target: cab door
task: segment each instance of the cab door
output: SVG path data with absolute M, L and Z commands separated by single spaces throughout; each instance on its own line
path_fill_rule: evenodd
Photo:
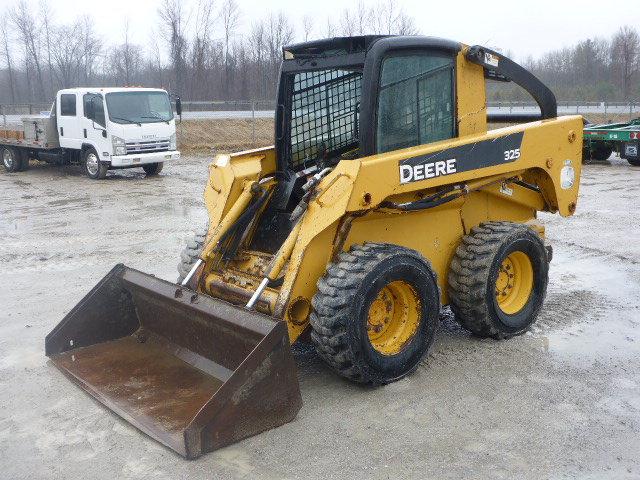
M 362 154 L 366 156 L 399 150 L 415 146 L 429 144 L 458 136 L 456 86 L 456 64 L 460 49 L 460 43 L 435 39 L 415 37 L 391 37 L 376 41 L 367 53 L 363 71 L 363 85 L 360 121 L 360 142 Z
M 57 98 L 57 126 L 60 144 L 62 148 L 80 149 L 82 144 L 80 123 L 78 118 L 82 111 L 79 97 L 76 93 L 60 92 Z
M 103 99 L 102 95 L 98 93 L 87 93 L 82 96 L 82 117 L 79 118 L 83 143 L 92 145 L 98 153 L 101 159 L 110 153 L 110 147 L 107 141 L 105 115 Z
M 437 52 L 417 51 L 391 53 L 382 60 L 378 89 L 379 93 L 376 116 L 375 143 L 376 153 L 382 153 L 419 145 L 427 144 L 455 137 L 454 57 Z

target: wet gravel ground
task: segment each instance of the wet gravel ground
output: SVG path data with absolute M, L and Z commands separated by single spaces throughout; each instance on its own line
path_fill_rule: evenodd
M 17 174 L 0 173 L 0 470 L 2 479 L 362 478 L 623 479 L 640 477 L 640 170 L 612 157 L 611 164 L 585 166 L 578 212 L 571 220 L 543 214 L 554 253 L 547 301 L 537 324 L 527 335 L 501 342 L 472 338 L 445 314 L 433 352 L 409 378 L 378 389 L 363 388 L 336 377 L 309 349 L 295 349 L 304 406 L 294 422 L 192 461 L 186 461 L 133 428 L 68 381 L 44 356 L 44 337 L 99 279 L 119 261 L 173 282 L 179 253 L 193 226 L 206 220 L 201 195 L 207 172 L 207 159 L 194 157 L 166 167 L 159 178 L 147 178 L 135 170 L 111 173 L 104 182 L 89 181 L 79 169 L 42 166 Z

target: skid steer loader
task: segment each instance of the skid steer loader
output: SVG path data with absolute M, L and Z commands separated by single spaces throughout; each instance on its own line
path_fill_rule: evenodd
M 581 161 L 583 123 L 580 116 L 557 118 L 555 97 L 539 80 L 514 62 L 489 49 L 436 38 L 363 36 L 323 40 L 285 47 L 278 90 L 274 147 L 220 156 L 211 163 L 204 193 L 210 226 L 190 243 L 182 256 L 177 285 L 118 264 L 46 337 L 46 353 L 53 363 L 98 400 L 143 431 L 189 459 L 294 419 L 302 403 L 290 344 L 299 340 L 313 342 L 319 354 L 336 373 L 357 382 L 378 385 L 398 380 L 414 370 L 433 342 L 442 305 L 449 305 L 460 324 L 477 336 L 503 339 L 525 332 L 536 319 L 546 292 L 551 249 L 545 245 L 543 225 L 536 220 L 538 210 L 570 216 L 576 209 Z M 540 106 L 540 116 L 487 115 L 485 80 L 514 81 L 530 93 Z M 489 122 L 518 121 L 518 125 L 487 131 Z

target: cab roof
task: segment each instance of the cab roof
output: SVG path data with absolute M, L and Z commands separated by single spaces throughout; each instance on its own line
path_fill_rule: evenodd
M 366 52 L 375 44 L 385 44 L 390 47 L 405 48 L 417 48 L 422 47 L 457 52 L 462 49 L 462 43 L 437 37 L 419 36 L 363 35 L 365 36 L 337 37 L 295 44 L 283 47 L 283 55 L 285 60 L 346 55 Z
M 107 93 L 126 92 L 149 91 L 153 91 L 166 92 L 166 90 L 158 88 L 134 87 L 75 87 L 73 88 L 63 89 L 59 90 L 59 93 L 68 93 L 66 94 L 74 93 L 78 94 L 93 93 L 101 93 L 105 94 Z

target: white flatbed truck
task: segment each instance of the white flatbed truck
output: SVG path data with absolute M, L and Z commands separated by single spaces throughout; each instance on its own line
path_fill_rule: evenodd
M 9 172 L 16 172 L 28 169 L 30 159 L 61 165 L 70 164 L 82 164 L 86 175 L 93 179 L 104 179 L 108 170 L 140 167 L 149 175 L 157 175 L 162 169 L 164 162 L 180 160 L 180 153 L 177 149 L 175 119 L 169 94 L 163 89 L 125 87 L 121 88 L 72 88 L 58 91 L 49 115 L 24 116 L 20 125 L 0 127 L 0 153 L 5 170 Z M 176 114 L 181 115 L 181 102 L 176 98 Z

